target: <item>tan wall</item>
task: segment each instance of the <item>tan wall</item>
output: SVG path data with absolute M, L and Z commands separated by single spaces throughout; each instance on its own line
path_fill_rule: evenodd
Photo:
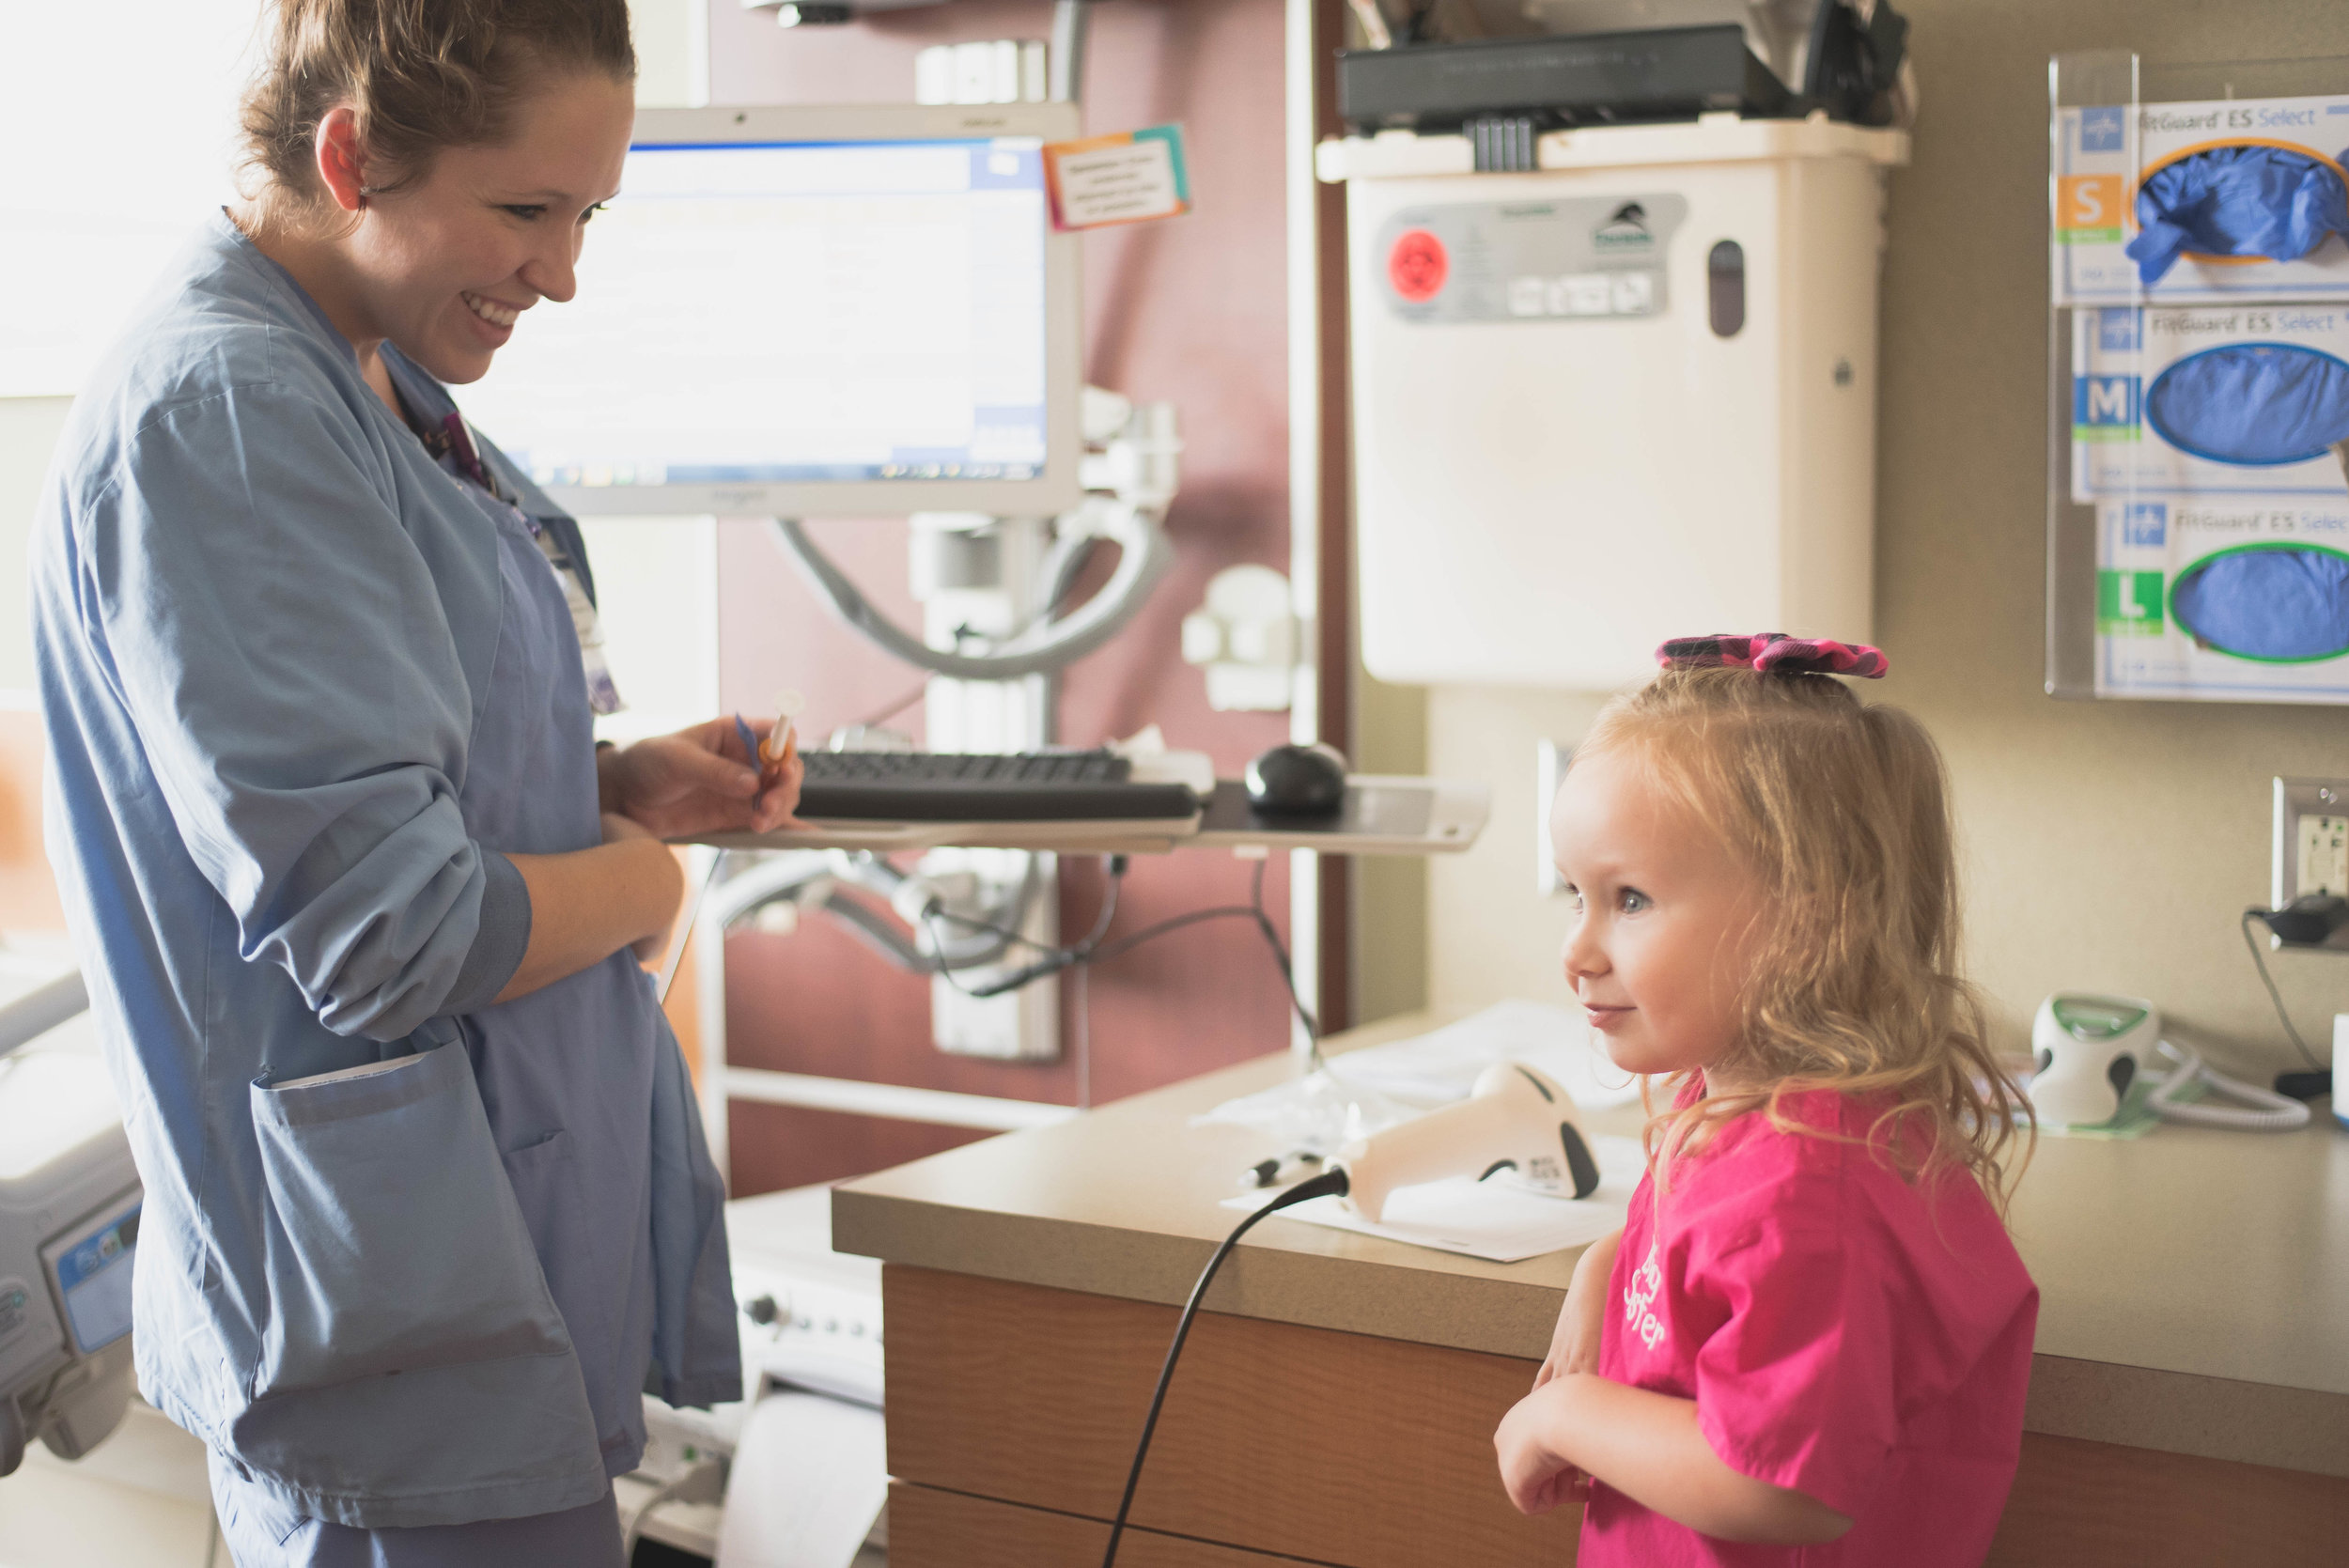
M 2045 482 L 2046 56 L 2057 51 L 2132 46 L 2149 60 L 2286 58 L 2349 52 L 2349 12 L 2329 0 L 1906 0 L 1922 102 L 1912 165 L 1892 176 L 1883 302 L 1876 629 L 1896 668 L 1878 694 L 1915 711 L 1940 739 L 1952 769 L 1965 840 L 1974 966 L 2008 1045 L 2020 1047 L 2032 1008 L 2055 987 L 2105 987 L 2154 997 L 2183 1029 L 2246 1064 L 2271 1071 L 2293 1061 L 2234 925 L 2244 907 L 2266 900 L 2270 776 L 2349 771 L 2349 714 L 2337 707 L 2056 702 L 2041 691 Z M 1569 695 L 1444 690 L 1429 700 L 1429 761 L 1439 771 L 1494 779 L 1497 818 L 1473 853 L 1431 867 L 1430 993 L 1437 1002 L 1479 1002 L 1501 995 L 1562 999 L 1555 957 L 1564 912 L 1533 893 L 1533 744 L 1542 734 L 1572 738 L 1593 706 Z M 2349 1008 L 2349 961 L 2284 955 L 2276 965 L 2287 999 L 2321 1052 L 2332 1011 Z

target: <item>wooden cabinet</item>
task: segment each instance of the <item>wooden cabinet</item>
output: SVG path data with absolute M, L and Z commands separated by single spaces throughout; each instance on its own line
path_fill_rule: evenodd
M 1498 1482 L 1490 1434 L 1535 1372 L 1529 1360 L 1218 1313 L 1200 1314 L 1172 1384 L 1118 1560 L 1127 1568 L 1244 1568 L 1299 1559 L 1340 1568 L 1563 1567 L 1574 1561 L 1579 1509 L 1528 1520 L 1510 1506 Z M 894 1265 L 885 1267 L 892 1560 L 896 1568 L 1096 1568 L 1177 1311 L 1166 1306 Z M 2279 1568 L 2349 1560 L 2349 1480 L 2028 1433 L 2015 1488 L 1989 1561 L 1997 1568 Z
M 1152 1538 L 1121 1545 L 1120 1561 L 1171 1568 L 1238 1568 L 1261 1552 L 1356 1568 L 1421 1568 L 1439 1563 L 1557 1568 L 1573 1560 L 1579 1510 L 1529 1520 L 1512 1508 L 1499 1483 L 1490 1436 L 1503 1413 L 1530 1386 L 1536 1362 L 1204 1312 L 1194 1325 L 1166 1402 L 1130 1519 Z M 978 1568 L 985 1564 L 1097 1564 L 1177 1311 L 1171 1307 L 894 1265 L 884 1268 L 892 1504 L 892 1560 L 895 1568 Z M 969 1507 L 972 1498 L 1022 1507 Z

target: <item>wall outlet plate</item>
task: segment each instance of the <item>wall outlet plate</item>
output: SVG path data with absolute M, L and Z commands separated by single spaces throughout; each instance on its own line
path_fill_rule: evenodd
M 2349 897 L 2349 779 L 2274 778 L 2270 908 L 2282 908 L 2299 897 L 2319 894 Z M 2323 944 L 2327 949 L 2349 952 L 2349 928 L 2343 928 Z

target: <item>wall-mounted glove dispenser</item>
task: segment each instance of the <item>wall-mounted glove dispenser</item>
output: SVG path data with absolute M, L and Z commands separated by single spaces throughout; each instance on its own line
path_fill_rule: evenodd
M 2120 51 L 2058 56 L 2051 71 L 2050 439 L 2047 691 L 2061 696 L 2315 703 L 2349 703 L 2349 59 L 2158 65 Z

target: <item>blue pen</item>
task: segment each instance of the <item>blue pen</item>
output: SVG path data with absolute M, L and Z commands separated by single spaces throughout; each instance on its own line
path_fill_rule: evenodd
M 753 767 L 761 767 L 758 743 L 741 715 L 738 711 L 732 718 L 747 759 Z

